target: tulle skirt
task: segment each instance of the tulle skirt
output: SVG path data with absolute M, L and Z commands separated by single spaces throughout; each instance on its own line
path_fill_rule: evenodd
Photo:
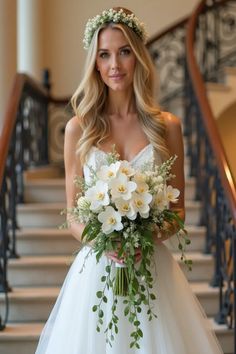
M 112 347 L 106 342 L 104 331 L 97 332 L 97 313 L 92 312 L 92 306 L 98 303 L 96 292 L 102 288 L 101 277 L 105 272 L 105 268 L 109 260 L 104 256 L 97 264 L 95 254 L 90 254 L 86 260 L 84 268 L 81 272 L 86 256 L 91 248 L 85 246 L 76 257 L 68 273 L 54 307 L 41 335 L 36 354 L 191 354 L 214 354 L 223 353 L 213 332 L 209 327 L 209 323 L 198 301 L 192 291 L 182 271 L 170 252 L 165 245 L 161 244 L 155 247 L 154 260 L 152 270 L 154 281 L 153 291 L 158 298 L 152 303 L 157 317 L 149 321 L 145 305 L 139 316 L 143 333 L 143 337 L 140 342 L 140 349 L 130 348 L 132 326 L 124 315 L 122 299 L 118 303 L 119 331 L 114 340 Z M 107 294 L 108 300 L 107 304 L 103 305 L 104 315 L 104 322 L 109 322 L 111 315 L 111 303 L 113 298 L 112 289 Z

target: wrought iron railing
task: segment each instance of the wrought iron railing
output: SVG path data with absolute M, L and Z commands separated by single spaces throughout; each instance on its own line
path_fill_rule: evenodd
M 180 117 L 184 116 L 184 87 L 186 60 L 185 40 L 186 32 L 186 26 L 189 18 L 184 18 L 184 19 L 150 39 L 147 44 L 147 47 L 152 57 L 157 70 L 157 74 L 159 79 L 159 89 L 157 95 L 157 99 L 160 103 L 162 109 L 167 109 Z
M 235 328 L 235 314 L 236 294 L 235 290 L 236 260 L 235 252 L 236 246 L 236 192 L 230 169 L 208 101 L 204 82 L 224 82 L 224 67 L 236 65 L 236 1 L 226 1 L 206 0 L 201 2 L 196 10 L 187 22 L 186 18 L 170 31 L 163 32 L 161 36 L 153 37 L 147 45 L 152 55 L 159 74 L 160 86 L 160 93 L 159 98 L 161 106 L 181 117 L 185 117 L 184 129 L 187 141 L 187 154 L 190 159 L 190 166 L 191 175 L 196 177 L 197 184 L 196 193 L 196 199 L 202 200 L 202 207 L 201 224 L 206 225 L 206 235 L 205 252 L 214 254 L 215 268 L 214 274 L 211 284 L 220 288 L 219 305 L 219 311 L 216 317 L 217 323 L 226 323 L 229 328 Z M 198 71 L 199 75 L 194 75 L 194 71 Z
M 197 177 L 197 198 L 202 200 L 203 204 L 202 222 L 207 228 L 205 252 L 214 254 L 215 264 L 215 272 L 213 283 L 220 286 L 220 292 L 219 313 L 216 319 L 222 323 L 227 323 L 230 329 L 234 327 L 235 315 L 235 246 L 236 194 L 229 168 L 207 99 L 203 80 L 223 81 L 223 66 L 235 64 L 236 43 L 235 34 L 235 1 L 211 1 L 202 1 L 200 6 L 190 20 L 184 19 L 172 27 L 151 39 L 147 45 L 154 59 L 159 74 L 160 88 L 160 101 L 162 106 L 180 116 L 185 116 L 186 123 L 185 128 L 188 145 L 188 152 L 191 162 L 191 174 Z M 65 123 L 68 118 L 68 114 L 64 108 L 66 101 L 54 101 L 49 95 L 26 76 L 20 76 L 15 85 L 19 96 L 13 95 L 14 104 L 7 114 L 8 123 L 4 135 L 12 138 L 12 142 L 0 140 L 0 183 L 1 188 L 0 197 L 0 291 L 7 293 L 9 286 L 7 282 L 7 263 L 9 256 L 17 256 L 15 233 L 17 227 L 16 210 L 16 204 L 23 201 L 23 175 L 24 169 L 30 166 L 48 162 L 52 155 L 55 162 L 60 162 L 62 154 L 61 150 Z M 52 153 L 48 147 L 48 138 L 52 129 L 56 131 L 56 140 L 49 144 L 52 149 Z M 0 325 L 3 328 L 7 318 L 7 304 L 6 314 Z M 185 38 L 187 34 L 187 61 Z M 4 171 L 1 169 L 4 160 Z M 192 74 L 197 71 L 199 75 Z M 189 27 L 187 31 L 187 21 Z
M 50 127 L 55 129 L 54 140 L 60 142 L 63 147 L 62 139 L 64 126 L 69 117 L 68 110 L 64 109 L 69 100 L 54 100 L 45 89 L 26 75 L 22 74 L 17 74 L 15 80 L 8 109 L 6 114 L 0 142 L 0 149 L 1 153 L 0 158 L 0 292 L 5 294 L 5 314 L 0 319 L 0 329 L 4 329 L 8 317 L 9 303 L 7 294 L 11 290 L 7 278 L 7 267 L 9 258 L 14 258 L 18 257 L 16 244 L 17 216 L 17 203 L 24 203 L 24 171 L 32 166 L 47 165 L 53 158 L 56 163 L 62 161 L 62 155 L 60 149 L 54 149 L 54 155 L 50 156 L 50 150 L 48 146 L 50 134 Z M 58 125 L 64 120 L 64 125 L 60 129 L 56 129 Z M 55 109 L 57 118 L 55 123 Z M 55 160 L 55 150 L 57 155 Z M 52 140 L 49 144 L 53 145 Z
M 218 130 L 207 98 L 206 89 L 204 81 L 222 81 L 224 77 L 224 66 L 236 65 L 236 1 L 228 1 L 202 1 L 189 22 L 187 34 L 187 51 L 186 84 L 185 98 L 187 96 L 186 105 L 185 124 L 188 143 L 188 152 L 191 159 L 191 171 L 197 182 L 197 198 L 202 201 L 202 210 L 201 220 L 207 230 L 205 252 L 214 254 L 215 266 L 214 274 L 211 285 L 220 287 L 219 310 L 215 319 L 218 323 L 227 324 L 229 328 L 234 329 L 235 335 L 236 272 L 236 188 Z M 234 348 L 236 353 L 236 342 Z

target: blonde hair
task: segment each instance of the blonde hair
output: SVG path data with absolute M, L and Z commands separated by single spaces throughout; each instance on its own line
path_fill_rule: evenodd
M 86 60 L 84 76 L 79 86 L 72 97 L 71 103 L 75 113 L 79 120 L 82 131 L 82 135 L 77 146 L 77 152 L 80 156 L 81 162 L 84 163 L 88 152 L 93 145 L 98 145 L 108 137 L 110 132 L 110 125 L 105 113 L 107 96 L 108 89 L 100 77 L 100 73 L 96 69 L 96 61 L 98 42 L 98 37 L 101 30 L 108 27 L 121 30 L 128 42 L 136 57 L 136 62 L 133 82 L 133 86 L 137 111 L 140 123 L 145 134 L 157 153 L 160 153 L 162 158 L 168 157 L 168 151 L 165 140 L 166 127 L 160 110 L 156 104 L 154 99 L 155 77 L 155 69 L 149 54 L 143 42 L 132 29 L 125 25 L 118 23 L 105 23 L 94 34 L 88 52 Z M 130 14 L 130 10 L 122 9 Z

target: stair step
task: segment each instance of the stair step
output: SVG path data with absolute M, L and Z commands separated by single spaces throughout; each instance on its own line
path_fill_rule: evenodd
M 36 348 L 40 334 L 43 328 L 43 323 L 10 323 L 7 327 L 3 332 L 0 332 L 0 352 L 3 354 L 11 354 L 15 353 L 20 354 L 31 354 L 35 353 Z M 215 331 L 218 338 L 225 354 L 233 354 L 233 331 L 228 329 L 227 329 L 225 325 L 218 325 L 211 319 L 209 319 L 209 324 Z
M 65 215 L 61 215 L 61 211 L 65 209 L 65 203 L 29 203 L 27 204 L 21 204 L 17 206 L 18 214 L 18 223 L 21 228 L 34 228 L 45 227 L 43 228 L 51 227 L 56 228 L 63 224 L 65 220 Z M 201 206 L 199 202 L 195 201 L 186 201 L 186 224 L 199 225 L 200 221 L 200 216 Z
M 209 90 L 211 92 L 215 92 L 219 93 L 226 92 L 226 93 L 230 91 L 231 89 L 231 87 L 223 83 L 207 82 L 205 84 L 209 94 Z
M 31 168 L 30 167 L 25 171 L 24 172 L 24 182 L 26 183 L 29 181 L 37 179 L 52 178 L 50 179 L 59 178 L 64 178 L 65 173 L 63 164 L 51 164 L 49 165 L 39 166 L 35 166 Z
M 80 247 L 80 243 L 73 237 L 68 229 L 40 228 L 25 228 L 17 232 L 17 251 L 21 256 L 26 255 L 67 255 L 71 254 L 75 251 Z
M 9 294 L 10 311 L 9 312 L 9 322 L 33 322 L 46 321 L 60 291 L 60 287 L 25 287 L 23 288 L 15 286 Z M 218 289 L 210 287 L 207 283 L 201 282 L 196 283 L 192 283 L 191 288 L 198 298 L 207 315 L 210 316 L 215 316 L 218 308 Z M 0 312 L 4 312 L 4 295 L 0 293 Z
M 6 329 L 0 333 L 0 353 L 5 354 L 11 354 L 15 353 L 20 354 L 31 354 L 35 353 L 36 348 L 39 338 L 39 337 L 44 325 L 43 323 L 12 323 L 7 325 Z
M 186 229 L 191 242 L 187 247 L 187 251 L 194 252 L 200 252 L 204 249 L 205 243 L 206 230 L 205 227 L 201 226 L 193 226 L 189 225 L 191 226 L 186 226 Z M 176 236 L 174 236 L 169 239 L 165 241 L 165 245 L 172 251 L 176 252 L 178 248 L 178 240 Z
M 24 197 L 25 199 L 25 203 L 54 203 L 61 202 L 65 203 L 66 199 L 65 194 L 65 180 L 61 178 L 47 178 L 42 179 L 33 179 L 26 182 L 25 187 Z M 195 196 L 195 179 L 189 176 L 186 180 L 185 191 L 185 196 L 186 200 L 193 200 Z
M 66 256 L 55 256 L 51 257 L 43 256 L 36 256 L 34 257 L 22 257 L 18 259 L 13 259 L 9 260 L 9 283 L 11 287 L 22 286 L 61 286 L 72 260 L 72 257 Z
M 227 66 L 229 67 L 224 67 L 224 72 L 227 74 L 235 75 L 236 77 L 236 67 L 234 66 Z
M 180 256 L 178 253 L 174 253 L 173 255 L 175 259 L 179 262 L 180 266 L 186 277 L 189 281 L 195 282 L 204 281 L 209 282 L 211 281 L 214 269 L 214 263 L 212 255 L 206 255 L 199 252 L 187 252 L 187 257 L 193 261 L 193 265 L 191 271 L 188 270 L 185 264 L 181 261 L 180 260 Z
M 9 316 L 8 321 L 17 323 L 18 322 L 37 322 L 41 321 L 44 322 L 46 321 L 59 293 L 59 287 L 41 288 L 33 287 L 26 287 L 22 288 L 13 288 L 12 291 L 8 293 L 10 307 L 9 312 Z M 4 311 L 4 295 L 0 293 L 0 311 Z
M 65 180 L 62 178 L 45 178 L 43 179 L 36 179 L 27 181 L 25 185 L 24 197 L 26 203 L 32 203 L 61 202 L 65 202 L 66 198 L 65 197 Z
M 74 252 L 79 249 L 80 243 L 73 237 L 68 229 L 42 228 L 26 228 L 17 231 L 17 250 L 18 254 L 22 256 L 45 255 L 70 255 Z M 191 244 L 187 246 L 188 251 L 200 251 L 204 249 L 205 239 L 205 228 L 198 226 L 187 226 L 187 231 L 191 240 Z M 170 250 L 175 251 L 179 248 L 178 247 L 177 238 L 173 236 L 170 240 L 165 241 L 165 243 Z
M 53 256 L 49 257 L 45 256 L 40 256 L 28 257 L 25 256 L 18 259 L 9 259 L 9 283 L 11 287 L 22 286 L 61 286 L 73 258 L 73 256 Z M 213 261 L 212 256 L 194 252 L 188 252 L 188 258 L 193 260 L 194 264 L 192 271 L 188 271 L 185 265 L 180 260 L 180 254 L 174 254 L 174 256 L 179 263 L 189 281 L 210 281 L 213 273 Z
M 61 213 L 65 208 L 65 203 L 29 203 L 25 204 L 20 204 L 17 206 L 18 216 L 18 220 L 19 226 L 23 228 L 26 227 L 31 227 L 29 228 L 36 227 L 38 228 L 45 227 L 45 228 L 50 227 L 57 228 L 65 222 L 65 215 L 61 215 Z

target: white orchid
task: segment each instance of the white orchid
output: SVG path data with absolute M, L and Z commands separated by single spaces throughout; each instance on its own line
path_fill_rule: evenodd
M 146 218 L 149 216 L 149 212 L 150 208 L 149 204 L 151 203 L 152 199 L 152 195 L 149 193 L 138 194 L 137 192 L 133 193 L 132 201 L 135 211 L 139 213 L 141 217 Z
M 128 177 L 130 177 L 134 175 L 135 171 L 131 166 L 129 162 L 124 160 L 124 161 L 121 162 L 120 166 L 119 173 L 126 175 Z
M 149 191 L 149 187 L 147 183 L 141 182 L 137 183 L 136 193 L 137 192 L 139 194 L 143 194 L 148 192 Z
M 153 208 L 157 208 L 159 212 L 163 210 L 167 207 L 168 203 L 167 204 L 166 196 L 163 191 L 161 191 L 156 194 L 155 195 L 153 199 Z
M 121 217 L 120 213 L 115 210 L 112 206 L 107 206 L 105 210 L 105 211 L 102 212 L 98 214 L 98 219 L 102 224 L 102 230 L 105 234 L 109 234 L 114 231 L 114 230 L 119 231 L 123 229 L 123 225 L 121 222 Z
M 118 160 L 117 162 L 113 163 L 108 166 L 107 165 L 103 165 L 97 173 L 98 178 L 103 181 L 108 183 L 117 176 L 117 173 L 120 167 L 121 164 Z
M 146 182 L 147 178 L 146 174 L 144 173 L 138 172 L 136 173 L 135 174 L 133 180 L 137 183 L 139 183 Z
M 129 181 L 127 177 L 123 174 L 121 174 L 116 178 L 111 181 L 110 184 L 112 199 L 115 200 L 119 198 L 121 198 L 125 200 L 127 200 L 131 199 L 132 195 L 132 192 L 134 192 L 137 186 L 137 185 L 135 182 Z
M 174 188 L 170 185 L 168 185 L 164 190 L 165 196 L 167 201 L 172 203 L 176 203 L 178 200 L 179 194 L 180 196 L 180 191 L 176 188 Z
M 96 182 L 95 186 L 90 188 L 85 192 L 85 196 L 87 200 L 91 203 L 90 208 L 90 210 L 95 211 L 95 212 L 100 210 L 99 209 L 103 206 L 107 206 L 108 205 L 110 201 L 108 193 L 108 184 L 100 180 Z
M 132 204 L 132 200 L 117 199 L 115 202 L 115 204 L 121 216 L 126 216 L 131 220 L 135 220 L 137 215 L 137 213 L 134 209 L 134 208 Z

